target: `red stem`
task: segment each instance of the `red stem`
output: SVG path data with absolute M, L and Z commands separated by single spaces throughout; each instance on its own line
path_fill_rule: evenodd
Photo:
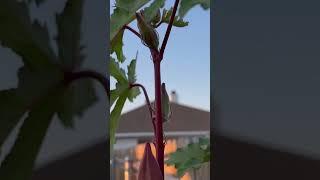
M 130 84 L 130 88 L 134 87 L 138 87 L 142 88 L 147 104 L 150 114 L 150 116 L 151 118 L 154 131 L 154 135 L 156 136 L 155 131 L 156 133 L 156 127 L 153 114 L 154 112 L 154 111 L 151 105 L 147 92 L 144 86 L 140 84 Z
M 160 21 L 155 27 L 156 28 L 158 28 L 163 22 L 164 21 Z
M 164 175 L 164 152 L 163 133 L 163 121 L 161 105 L 161 84 L 160 63 L 161 63 L 159 58 L 154 57 L 154 62 L 155 90 L 155 104 L 156 130 L 155 135 L 156 133 L 156 154 L 158 163 L 160 167 L 160 169 L 163 175 Z
M 74 82 L 76 80 L 86 78 L 91 78 L 97 80 L 104 88 L 108 96 L 109 97 L 110 97 L 109 88 L 109 79 L 101 74 L 97 72 L 89 70 L 83 70 L 85 71 L 73 72 L 65 72 L 65 80 L 66 84 L 68 84 Z
M 170 34 L 173 24 L 177 9 L 178 8 L 179 0 L 176 0 L 174 5 L 172 14 L 170 18 L 169 24 L 166 31 L 165 35 L 160 51 L 160 58 L 162 61 L 162 59 L 166 45 L 168 41 Z
M 131 83 L 130 88 L 135 87 L 140 87 L 143 91 L 145 98 L 147 102 L 147 106 L 148 106 L 151 118 L 153 118 L 153 111 L 149 98 L 146 90 L 144 86 L 140 84 L 132 84 Z
M 175 15 L 178 7 L 179 1 L 180 0 L 176 0 L 174 6 L 172 14 L 170 18 L 169 24 L 167 28 L 163 42 L 160 51 L 155 51 L 151 49 L 150 49 L 153 60 L 154 66 L 155 89 L 155 119 L 156 125 L 155 132 L 156 140 L 155 144 L 156 148 L 156 157 L 161 171 L 164 179 L 164 151 L 165 145 L 163 139 L 163 134 L 164 136 L 163 129 L 163 121 L 161 103 L 162 105 L 161 98 L 161 61 L 163 58 L 164 51 L 169 38 L 170 34 L 172 28 Z
M 135 30 L 129 26 L 127 25 L 126 25 L 122 28 L 127 29 L 133 33 L 138 37 L 141 39 L 141 35 Z

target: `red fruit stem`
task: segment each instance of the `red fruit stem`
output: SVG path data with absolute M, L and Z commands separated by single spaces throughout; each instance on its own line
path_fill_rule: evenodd
M 127 29 L 133 33 L 141 39 L 141 35 L 135 30 L 129 26 L 127 25 L 126 25 L 122 28 Z
M 101 74 L 97 72 L 89 70 L 83 70 L 85 71 L 73 72 L 65 72 L 65 80 L 66 84 L 69 84 L 75 81 L 75 80 L 87 78 L 91 78 L 97 80 L 104 88 L 108 96 L 109 97 L 110 97 L 109 88 L 109 79 Z
M 153 111 L 148 95 L 146 90 L 144 86 L 140 84 L 136 83 L 137 84 L 130 84 L 130 88 L 135 87 L 140 87 L 143 91 L 147 104 L 150 114 L 151 120 L 152 118 L 153 119 Z M 154 129 L 155 132 L 155 125 L 153 121 L 153 120 L 152 120 Z
M 161 21 L 154 27 L 156 28 L 160 27 L 161 24 L 163 24 L 163 21 Z

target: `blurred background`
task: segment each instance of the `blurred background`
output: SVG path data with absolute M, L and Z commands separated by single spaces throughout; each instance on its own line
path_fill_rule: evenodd
M 73 129 L 65 128 L 57 118 L 52 121 L 37 159 L 33 180 L 42 179 L 53 180 L 76 179 L 80 180 L 95 179 L 108 179 L 107 162 L 108 162 L 107 145 L 107 121 L 108 113 L 106 109 L 108 106 L 105 92 L 102 86 L 97 83 L 95 87 L 99 100 L 98 102 L 84 113 L 82 118 L 77 118 Z M 85 1 L 82 28 L 83 35 L 82 42 L 85 46 L 84 53 L 87 55 L 83 66 L 87 69 L 91 69 L 106 75 L 107 67 L 107 55 L 106 53 L 108 30 L 106 22 L 106 8 L 109 4 L 105 1 Z M 17 71 L 22 65 L 20 58 L 7 48 L 0 47 L 0 58 L 2 62 L 0 68 L 1 75 L 0 78 L 0 89 L 12 88 L 17 86 Z M 55 38 L 57 30 L 56 29 L 55 14 L 61 12 L 65 5 L 66 0 L 50 0 L 45 2 L 38 8 L 35 3 L 31 3 L 30 12 L 32 18 L 41 20 L 39 21 L 47 24 L 51 38 Z M 0 161 L 1 162 L 12 146 L 17 135 L 17 131 L 21 124 L 21 122 L 3 146 Z M 55 43 L 52 39 L 53 48 L 57 50 Z
M 319 1 L 306 1 L 246 0 L 242 1 L 232 0 L 227 1 L 217 0 L 215 4 L 215 10 L 213 18 L 214 31 L 213 36 L 213 45 L 214 63 L 212 71 L 214 91 L 214 136 L 217 141 L 214 149 L 216 161 L 214 171 L 218 179 L 238 178 L 247 179 L 320 179 L 317 171 L 320 167 L 320 87 L 319 83 L 320 75 L 319 71 L 320 63 L 320 41 L 319 26 L 320 13 L 316 7 L 320 5 Z

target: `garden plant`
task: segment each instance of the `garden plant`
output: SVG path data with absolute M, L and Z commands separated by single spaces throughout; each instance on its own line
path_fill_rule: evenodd
M 111 90 L 110 95 L 110 106 L 112 106 L 110 120 L 110 147 L 112 151 L 115 140 L 115 135 L 122 109 L 127 99 L 132 102 L 142 91 L 146 101 L 150 115 L 150 122 L 153 126 L 154 135 L 154 139 L 153 143 L 156 150 L 156 160 L 153 156 L 150 149 L 150 144 L 146 142 L 145 150 L 145 154 L 140 166 L 139 173 L 139 180 L 152 179 L 158 178 L 163 180 L 164 176 L 164 156 L 165 140 L 163 130 L 163 124 L 169 121 L 171 114 L 170 103 L 165 83 L 161 81 L 161 63 L 165 58 L 165 51 L 170 35 L 173 26 L 178 27 L 183 27 L 188 26 L 188 22 L 184 21 L 183 19 L 187 12 L 195 6 L 200 4 L 203 9 L 208 9 L 210 5 L 210 0 L 180 0 L 175 0 L 172 8 L 168 9 L 164 8 L 165 2 L 169 3 L 174 1 L 154 0 L 150 5 L 144 6 L 150 1 L 146 0 L 137 0 L 133 1 L 125 0 L 116 0 L 110 20 L 111 27 L 110 30 L 110 44 L 111 46 L 109 71 L 110 69 L 110 76 L 116 80 L 115 89 Z M 149 49 L 151 56 L 151 61 L 153 62 L 155 95 L 155 102 L 151 105 L 146 89 L 143 85 L 136 82 L 136 67 L 137 56 L 130 62 L 127 68 L 127 75 L 121 65 L 126 59 L 123 52 L 123 35 L 126 30 L 137 36 L 137 43 L 141 42 Z M 178 170 L 178 176 L 182 176 L 189 168 L 198 168 L 204 163 L 210 161 L 209 139 L 205 138 L 201 138 L 198 143 L 192 143 L 172 154 L 167 162 L 170 165 L 174 165 Z M 158 35 L 157 28 L 167 23 L 167 27 L 161 44 Z M 137 30 L 128 24 L 136 20 Z
M 169 101 L 166 95 L 165 84 L 161 82 L 160 71 L 161 62 L 164 58 L 165 47 L 169 39 L 172 26 L 181 27 L 189 25 L 182 19 L 193 6 L 200 5 L 205 9 L 209 8 L 209 0 L 176 0 L 173 8 L 168 10 L 164 9 L 165 0 L 116 0 L 115 8 L 110 20 L 110 49 L 109 70 L 110 76 L 117 81 L 115 89 L 110 90 L 108 76 L 83 67 L 83 62 L 85 58 L 83 51 L 85 47 L 81 42 L 81 23 L 84 0 L 67 0 L 63 11 L 56 15 L 56 25 L 57 33 L 55 38 L 51 38 L 46 25 L 31 19 L 29 9 L 30 3 L 36 3 L 39 7 L 47 0 L 0 0 L 0 42 L 3 47 L 8 48 L 22 59 L 23 65 L 18 71 L 18 84 L 16 88 L 0 90 L 0 154 L 3 145 L 13 130 L 22 122 L 18 129 L 18 135 L 10 151 L 0 165 L 0 179 L 21 180 L 30 179 L 36 158 L 49 126 L 55 115 L 66 128 L 73 128 L 75 117 L 80 116 L 98 100 L 94 87 L 93 81 L 99 82 L 105 90 L 111 109 L 109 121 L 110 141 L 111 151 L 115 140 L 115 133 L 123 106 L 127 100 L 133 101 L 140 93 L 141 88 L 149 104 L 151 124 L 153 121 L 155 133 L 155 144 L 157 148 L 157 157 L 156 164 L 159 168 L 154 170 L 163 176 L 164 152 L 164 143 L 162 123 L 170 118 L 170 108 Z M 122 40 L 125 29 L 133 32 L 150 50 L 154 64 L 156 92 L 155 107 L 151 105 L 146 91 L 143 85 L 137 83 L 135 73 L 137 57 L 130 62 L 126 73 L 120 66 L 126 59 L 122 50 L 123 44 Z M 181 176 L 189 167 L 196 167 L 203 162 L 208 161 L 208 142 L 203 138 L 199 143 L 188 145 L 189 148 L 178 150 L 168 162 L 177 166 Z M 158 35 L 156 28 L 164 24 L 169 24 L 164 39 L 160 47 Z M 130 27 L 129 23 L 135 20 L 138 21 L 139 32 Z M 193 155 L 191 160 L 181 161 L 182 153 Z M 194 156 L 195 149 L 205 156 L 200 155 Z M 52 42 L 56 43 L 57 53 L 52 47 Z

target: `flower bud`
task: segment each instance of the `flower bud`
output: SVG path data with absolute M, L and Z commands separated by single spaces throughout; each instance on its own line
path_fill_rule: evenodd
M 143 158 L 140 165 L 138 175 L 138 180 L 162 180 L 163 178 L 162 173 L 160 169 L 160 167 L 157 161 L 154 157 L 152 153 L 150 144 L 148 143 L 146 143 Z
M 143 44 L 152 49 L 157 50 L 159 45 L 159 40 L 158 35 L 155 29 L 146 21 L 144 17 L 143 12 L 139 12 L 141 13 L 136 13 L 137 23 L 138 27 L 141 37 Z

